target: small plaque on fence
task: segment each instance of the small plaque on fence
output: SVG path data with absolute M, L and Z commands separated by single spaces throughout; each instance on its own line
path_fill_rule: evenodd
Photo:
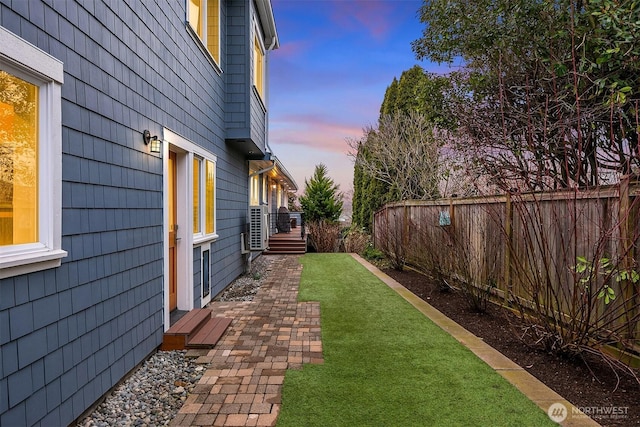
M 450 215 L 448 211 L 440 211 L 439 216 L 439 225 L 442 226 L 450 226 L 451 222 Z

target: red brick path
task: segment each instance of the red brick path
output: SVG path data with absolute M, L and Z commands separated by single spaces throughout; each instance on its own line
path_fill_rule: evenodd
M 320 327 L 320 308 L 317 302 L 296 302 L 302 267 L 297 256 L 274 255 L 269 275 L 252 302 L 214 302 L 209 305 L 216 315 L 234 318 L 229 328 L 213 350 L 199 351 L 198 362 L 211 364 L 172 422 L 171 426 L 274 426 L 281 406 L 281 390 L 286 369 L 300 369 L 303 363 L 323 363 Z

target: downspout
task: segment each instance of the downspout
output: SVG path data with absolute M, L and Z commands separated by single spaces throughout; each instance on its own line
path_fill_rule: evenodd
M 266 150 L 269 154 L 272 152 L 269 145 L 268 130 L 268 113 L 267 102 L 265 102 L 265 109 L 267 110 L 265 116 L 264 126 L 265 142 Z M 271 37 L 271 43 L 264 56 L 267 58 L 266 68 L 266 72 L 269 73 L 269 69 L 268 52 L 272 51 L 277 41 L 277 37 Z M 269 100 L 269 89 L 268 84 L 265 88 L 265 101 Z M 264 79 L 267 81 L 269 79 Z

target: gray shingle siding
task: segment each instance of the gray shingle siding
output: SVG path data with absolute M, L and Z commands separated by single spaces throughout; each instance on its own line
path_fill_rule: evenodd
M 233 17 L 227 23 L 227 62 L 225 71 L 227 75 L 226 88 L 226 101 L 225 115 L 227 138 L 248 137 L 247 132 L 249 125 L 248 107 L 249 103 L 249 92 L 251 79 L 250 68 L 250 60 L 249 27 L 250 23 L 249 4 L 245 1 L 237 1 L 227 6 L 228 14 Z
M 263 102 L 257 92 L 252 87 L 251 100 L 251 136 L 253 140 L 258 141 L 263 147 L 265 144 L 265 117 L 266 111 Z
M 232 17 L 227 23 L 228 32 L 227 43 L 227 52 L 228 64 L 225 70 L 226 78 L 226 106 L 225 110 L 226 132 L 226 138 L 230 140 L 251 140 L 258 151 L 266 152 L 265 115 L 264 107 L 258 96 L 254 93 L 253 80 L 253 44 L 254 22 L 259 22 L 252 0 L 243 2 L 233 2 L 228 8 Z
M 217 294 L 242 272 L 244 265 L 240 252 L 240 233 L 244 231 L 248 199 L 248 165 L 243 152 L 235 151 L 225 141 L 231 128 L 264 143 L 264 115 L 249 115 L 251 78 L 250 69 L 249 19 L 250 0 L 233 2 L 222 7 L 222 75 L 215 68 L 185 27 L 185 2 L 168 0 L 78 1 L 0 0 L 0 25 L 65 63 L 62 90 L 62 248 L 69 253 L 58 268 L 0 280 L 0 425 L 68 425 L 162 343 L 163 324 L 163 159 L 147 151 L 140 132 L 146 129 L 159 136 L 165 126 L 217 155 L 217 231 L 220 237 L 211 246 L 212 296 Z M 200 250 L 194 250 L 194 304 L 200 305 Z

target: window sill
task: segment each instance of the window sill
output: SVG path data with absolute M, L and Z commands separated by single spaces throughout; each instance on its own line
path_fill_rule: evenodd
M 211 235 L 201 236 L 194 236 L 193 241 L 193 245 L 196 246 L 203 244 L 212 242 L 218 239 L 220 235 L 214 234 L 209 234 Z
M 23 254 L 0 257 L 0 279 L 5 278 L 12 277 L 29 273 L 59 267 L 61 263 L 61 259 L 67 256 L 67 252 L 60 249 L 54 250 L 44 250 Z

